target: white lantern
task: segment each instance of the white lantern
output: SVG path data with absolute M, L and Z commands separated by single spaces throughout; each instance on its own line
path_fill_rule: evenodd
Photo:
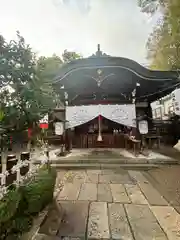
M 64 127 L 62 122 L 56 122 L 55 125 L 55 134 L 58 135 L 62 135 L 64 131 Z
M 148 122 L 145 120 L 141 120 L 143 121 L 139 121 L 139 130 L 140 134 L 147 134 L 148 132 Z

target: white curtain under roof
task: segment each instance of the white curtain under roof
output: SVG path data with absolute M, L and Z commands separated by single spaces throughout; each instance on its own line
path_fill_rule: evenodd
M 100 115 L 108 119 L 117 123 L 131 127 L 136 127 L 136 123 L 135 121 L 136 117 L 135 104 L 128 104 L 126 105 L 96 105 L 76 106 L 67 106 L 66 113 L 66 120 L 69 122 L 67 128 L 72 128 L 88 122 Z

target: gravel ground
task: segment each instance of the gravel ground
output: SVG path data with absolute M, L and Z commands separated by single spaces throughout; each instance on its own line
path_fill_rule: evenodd
M 178 165 L 175 165 L 171 166 L 164 166 L 158 169 L 153 169 L 148 171 L 144 173 L 145 175 L 152 184 L 171 205 L 180 213 L 180 166 Z

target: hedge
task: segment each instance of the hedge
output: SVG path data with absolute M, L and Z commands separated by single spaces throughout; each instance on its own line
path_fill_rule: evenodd
M 17 239 L 22 233 L 26 232 L 31 228 L 32 224 L 33 217 L 37 215 L 45 207 L 52 201 L 53 197 L 54 188 L 56 179 L 56 173 L 55 169 L 51 168 L 49 170 L 46 168 L 41 168 L 36 175 L 26 181 L 26 183 L 17 189 L 12 186 L 8 193 L 4 197 L 4 198 L 0 200 L 0 239 L 5 240 L 13 239 Z

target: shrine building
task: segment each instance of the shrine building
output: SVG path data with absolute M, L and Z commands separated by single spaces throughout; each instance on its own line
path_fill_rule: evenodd
M 115 148 L 121 148 L 125 147 L 125 135 L 130 134 L 135 139 L 139 139 L 140 134 L 149 135 L 153 129 L 151 103 L 164 96 L 170 93 L 179 86 L 179 80 L 177 71 L 153 71 L 146 68 L 134 61 L 126 58 L 109 56 L 103 53 L 100 49 L 100 45 L 98 45 L 97 52 L 88 58 L 84 58 L 72 61 L 63 65 L 53 83 L 53 84 L 62 97 L 62 91 L 65 95 L 66 115 L 66 128 L 71 130 L 71 139 L 73 147 L 82 148 L 94 148 L 98 147 Z M 143 120 L 147 121 L 147 128 L 144 133 L 140 131 L 138 123 Z

